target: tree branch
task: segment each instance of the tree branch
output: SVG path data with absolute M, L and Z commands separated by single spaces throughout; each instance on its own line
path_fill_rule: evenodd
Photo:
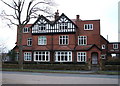
M 2 0 L 1 0 L 2 2 L 11 8 L 15 10 L 18 10 L 12 6 L 4 1 Z
M 4 19 L 9 20 L 11 24 L 12 26 L 12 24 L 17 25 L 19 24 L 14 23 L 10 18 L 4 17 Z
M 6 13 L 3 9 L 2 14 L 3 15 L 0 15 L 1 16 L 6 16 L 11 17 L 17 20 L 17 19 L 14 15 L 10 15 L 6 14 Z

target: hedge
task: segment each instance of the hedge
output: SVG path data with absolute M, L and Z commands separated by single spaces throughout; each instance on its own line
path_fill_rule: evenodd
M 102 70 L 107 71 L 120 71 L 120 65 L 105 65 L 102 69 Z
M 26 69 L 38 69 L 51 70 L 88 70 L 88 66 L 87 65 L 73 64 L 23 64 L 23 68 Z M 4 64 L 3 63 L 2 68 L 16 68 L 14 69 L 19 68 L 19 65 L 17 64 Z
M 23 65 L 24 69 L 36 69 L 51 70 L 89 70 L 88 67 L 87 63 L 86 65 L 76 64 L 25 64 Z M 102 68 L 103 71 L 120 71 L 120 65 L 104 65 Z M 15 69 L 13 68 L 18 69 L 19 67 L 19 65 L 17 64 L 4 64 L 3 63 L 2 68 L 10 68 Z

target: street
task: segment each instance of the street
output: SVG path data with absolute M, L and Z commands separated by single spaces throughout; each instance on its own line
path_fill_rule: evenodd
M 118 84 L 118 75 L 101 75 L 85 74 L 68 74 L 52 73 L 40 73 L 24 72 L 11 72 L 3 71 L 2 74 L 2 83 L 5 84 Z

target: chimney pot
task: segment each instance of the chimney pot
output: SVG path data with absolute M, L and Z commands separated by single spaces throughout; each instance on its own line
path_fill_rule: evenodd
M 80 15 L 76 15 L 76 20 L 80 20 Z

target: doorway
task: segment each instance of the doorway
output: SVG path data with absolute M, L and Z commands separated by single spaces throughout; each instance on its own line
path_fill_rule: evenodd
M 96 52 L 92 53 L 91 57 L 92 55 L 92 65 L 97 65 L 98 63 L 98 54 L 99 53 Z

